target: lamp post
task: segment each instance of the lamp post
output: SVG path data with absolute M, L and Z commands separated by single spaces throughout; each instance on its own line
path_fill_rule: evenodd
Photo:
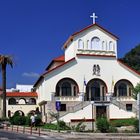
M 59 121 L 59 112 L 61 108 L 61 102 L 60 101 L 56 101 L 56 105 L 57 115 L 57 128 L 58 132 L 60 132 Z
M 140 134 L 140 92 L 138 92 L 138 96 L 136 97 L 139 97 L 139 98 L 137 98 L 139 104 L 138 104 L 139 116 L 139 134 Z
M 93 110 L 94 101 L 91 101 L 92 109 L 91 113 L 92 111 L 92 133 L 94 130 L 94 124 L 93 119 L 94 115 L 93 117 L 94 108 Z

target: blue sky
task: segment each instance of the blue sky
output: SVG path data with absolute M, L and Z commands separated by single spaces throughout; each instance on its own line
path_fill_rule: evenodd
M 54 58 L 59 56 L 63 54 L 62 46 L 70 35 L 82 29 L 87 26 L 92 24 L 92 20 L 89 16 L 94 12 L 97 14 L 98 18 L 96 21 L 98 24 L 112 33 L 119 37 L 118 46 L 118 51 L 119 57 L 121 57 L 133 48 L 140 43 L 140 7 L 139 9 L 140 1 L 138 0 L 0 0 L 0 54 L 5 54 L 12 55 L 14 58 L 15 64 L 13 69 L 7 67 L 7 88 L 15 87 L 15 84 L 34 84 L 40 74 L 43 73 L 46 67 L 50 62 Z M 0 85 L 1 83 L 1 74 L 0 76 Z

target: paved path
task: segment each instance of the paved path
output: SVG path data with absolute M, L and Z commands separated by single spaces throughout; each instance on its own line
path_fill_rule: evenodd
M 40 135 L 42 136 L 38 136 L 38 134 L 37 133 L 27 134 L 23 134 L 19 132 L 12 132 L 8 129 L 9 130 L 0 130 L 0 140 L 140 140 L 140 135 L 138 134 L 123 134 L 125 133 L 119 134 L 120 133 L 111 134 L 107 133 L 109 134 L 97 133 L 75 133 L 77 132 L 69 133 L 65 133 L 49 132 L 45 131 L 45 132 Z
M 23 134 L 15 132 L 8 131 L 4 130 L 0 130 L 0 140 L 64 140 L 64 138 L 62 138 L 58 136 L 59 137 L 53 136 L 45 136 L 47 135 L 43 136 L 39 136 L 41 137 L 35 135 Z

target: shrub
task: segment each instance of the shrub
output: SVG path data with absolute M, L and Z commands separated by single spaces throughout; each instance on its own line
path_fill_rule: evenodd
M 50 124 L 46 124 L 42 127 L 45 129 L 57 130 L 57 126 L 58 125 L 54 124 L 48 123 Z
M 96 124 L 97 128 L 100 132 L 105 133 L 109 131 L 109 125 L 110 127 L 109 122 L 106 117 L 100 117 L 99 119 L 98 117 Z
M 79 122 L 75 128 L 76 133 L 77 132 L 81 132 L 85 130 L 86 125 L 83 124 L 83 122 Z
M 139 120 L 137 119 L 136 118 L 133 124 L 135 128 L 135 131 L 138 132 L 139 132 Z
M 133 98 L 137 100 L 137 95 L 140 91 L 140 83 L 136 83 L 138 84 L 133 88 L 133 90 L 132 94 Z
M 30 116 L 28 116 L 30 115 L 26 116 L 26 120 L 25 125 L 26 125 L 30 126 L 31 124 Z
M 9 118 L 3 117 L 1 119 L 0 117 L 0 122 L 7 121 L 9 121 Z
M 72 129 L 68 126 L 67 126 L 65 122 L 60 120 L 61 121 L 58 121 L 60 129 L 61 130 L 69 130 Z M 57 125 L 58 125 L 58 124 L 57 123 Z
M 116 133 L 117 132 L 117 128 L 110 125 L 109 128 L 108 132 L 112 133 Z
M 57 130 L 58 128 L 58 124 L 53 124 L 49 123 L 50 124 L 46 124 L 42 127 L 46 129 Z M 59 121 L 58 123 L 59 123 L 59 129 L 62 130 L 70 130 L 70 127 L 66 125 L 67 124 L 63 121 Z
M 25 125 L 26 119 L 26 117 L 24 116 L 13 116 L 15 117 L 11 117 L 10 120 L 11 124 L 16 125 Z
M 17 111 L 10 119 L 11 124 L 16 125 L 25 125 L 27 121 L 28 118 L 25 116 L 21 116 Z
M 41 125 L 42 121 L 41 116 L 37 115 L 35 118 L 35 125 L 37 126 Z
M 134 125 L 134 123 L 136 119 L 134 118 L 129 118 L 131 119 L 126 119 L 112 120 L 110 121 L 111 125 L 115 127 L 127 126 Z

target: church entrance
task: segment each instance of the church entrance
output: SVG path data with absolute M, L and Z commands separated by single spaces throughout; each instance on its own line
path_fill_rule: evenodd
M 96 119 L 98 119 L 100 117 L 107 117 L 107 111 L 106 106 L 96 106 Z
M 86 87 L 86 91 L 85 98 L 86 101 L 104 101 L 105 99 L 105 95 L 107 91 L 107 88 L 105 83 L 103 83 L 105 82 L 99 79 L 93 79 L 89 81 Z
M 91 101 L 98 100 L 100 100 L 100 85 L 97 83 L 95 83 L 91 88 Z

